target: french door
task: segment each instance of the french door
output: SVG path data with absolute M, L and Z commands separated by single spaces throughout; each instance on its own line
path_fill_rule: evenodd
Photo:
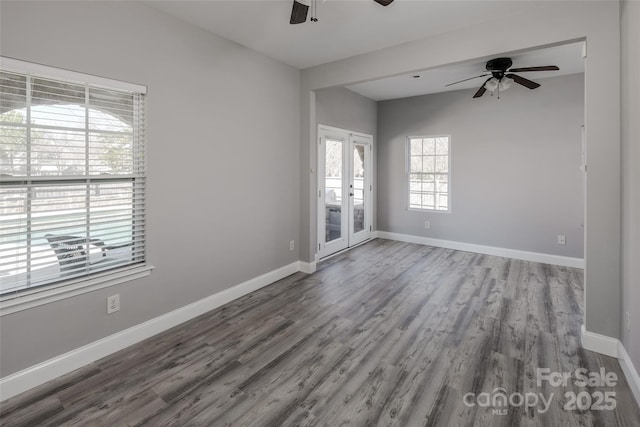
M 371 167 L 372 139 L 370 135 L 359 134 L 345 130 L 324 126 L 319 126 L 318 175 L 318 257 L 322 258 L 371 238 L 371 218 L 372 200 Z

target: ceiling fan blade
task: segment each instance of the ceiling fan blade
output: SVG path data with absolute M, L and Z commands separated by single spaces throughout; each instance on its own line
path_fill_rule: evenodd
M 509 70 L 509 72 L 520 72 L 539 71 L 555 71 L 559 70 L 559 67 L 555 66 L 539 66 L 535 67 L 515 68 Z
M 297 24 L 304 23 L 307 19 L 308 9 L 309 11 L 309 5 L 296 0 L 294 0 L 293 3 L 292 11 L 290 20 L 290 24 Z
M 483 84 L 473 96 L 473 98 L 478 98 L 482 96 L 483 96 L 486 91 L 486 89 Z
M 517 75 L 513 74 L 507 74 L 506 76 L 512 79 L 517 83 L 526 87 L 530 89 L 535 89 L 541 86 L 537 83 Z
M 481 75 L 473 77 L 472 77 L 462 80 L 447 84 L 447 85 L 444 86 L 447 87 L 453 85 L 470 80 L 477 78 L 483 77 L 489 75 L 489 73 L 486 73 Z
M 485 87 L 485 85 L 492 77 L 488 79 L 487 79 L 473 96 L 473 98 L 478 98 L 484 95 L 484 94 L 487 90 Z
M 373 0 L 375 1 L 379 4 L 383 6 L 387 6 L 394 1 L 392 0 Z

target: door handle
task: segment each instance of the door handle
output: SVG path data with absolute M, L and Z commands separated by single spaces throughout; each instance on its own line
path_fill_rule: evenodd
M 349 193 L 349 196 L 353 196 L 354 194 L 353 193 Z

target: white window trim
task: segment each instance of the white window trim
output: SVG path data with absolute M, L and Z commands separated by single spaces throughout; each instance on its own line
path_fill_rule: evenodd
M 132 265 L 89 276 L 75 278 L 67 281 L 58 282 L 45 286 L 4 295 L 0 299 L 0 317 L 76 296 L 139 279 L 150 275 L 155 266 L 146 264 Z M 107 88 L 147 94 L 146 86 L 63 69 L 48 66 L 7 57 L 0 55 L 0 69 L 21 73 L 25 73 L 40 77 L 57 79 Z
M 439 134 L 435 135 L 415 135 L 407 136 L 405 142 L 405 209 L 410 212 L 435 213 L 448 214 L 452 212 L 452 166 L 452 137 L 448 134 Z M 410 207 L 410 152 L 410 140 L 416 138 L 424 139 L 425 138 L 440 138 L 444 137 L 448 138 L 448 189 L 447 193 L 448 197 L 447 210 L 425 209 Z
M 144 94 L 147 94 L 147 86 L 131 83 L 83 73 L 62 69 L 2 56 L 0 56 L 0 68 L 10 71 L 29 74 L 40 77 L 55 79 L 59 79 L 82 84 L 88 84 L 110 89 L 116 89 Z
M 130 266 L 121 269 L 100 274 L 100 273 L 93 275 L 89 278 L 85 277 L 49 285 L 40 289 L 27 290 L 13 295 L 9 294 L 0 298 L 0 317 L 7 315 L 76 296 L 149 276 L 154 267 L 151 265 L 145 265 L 141 266 Z

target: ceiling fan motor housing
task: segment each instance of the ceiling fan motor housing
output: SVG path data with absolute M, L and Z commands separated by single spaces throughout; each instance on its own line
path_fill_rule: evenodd
M 488 61 L 486 65 L 486 70 L 492 73 L 493 76 L 499 80 L 503 78 L 506 72 L 512 65 L 512 60 L 509 58 L 497 58 Z

